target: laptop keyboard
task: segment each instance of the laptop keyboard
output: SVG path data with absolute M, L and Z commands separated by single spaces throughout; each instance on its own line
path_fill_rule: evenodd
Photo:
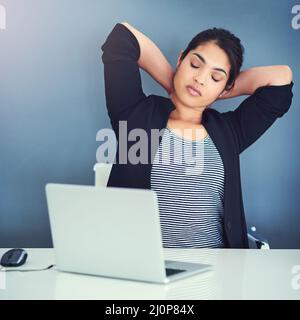
M 185 270 L 177 269 L 169 268 L 164 269 L 166 270 L 166 275 L 169 276 L 182 272 L 186 271 Z

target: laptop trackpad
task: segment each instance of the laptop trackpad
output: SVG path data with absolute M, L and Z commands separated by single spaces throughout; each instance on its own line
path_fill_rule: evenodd
M 164 261 L 165 263 L 166 275 L 169 276 L 185 272 L 187 272 L 204 271 L 210 269 L 211 266 L 209 265 L 204 264 L 194 263 L 179 261 L 166 260 Z
M 168 268 L 164 269 L 166 270 L 166 276 L 171 276 L 185 271 L 187 270 L 180 269 Z

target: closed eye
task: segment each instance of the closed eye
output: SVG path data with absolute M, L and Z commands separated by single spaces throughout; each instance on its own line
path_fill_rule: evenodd
M 194 68 L 198 68 L 198 67 L 194 65 L 191 63 L 191 66 Z
M 219 82 L 221 80 L 218 80 L 213 77 L 212 78 L 215 82 Z M 191 63 L 191 66 L 194 68 L 198 68 L 198 67 L 194 65 Z

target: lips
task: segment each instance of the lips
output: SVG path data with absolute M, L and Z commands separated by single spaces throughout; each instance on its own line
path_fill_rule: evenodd
M 192 96 L 200 96 L 202 95 L 200 91 L 201 90 L 199 90 L 192 86 L 188 85 L 187 88 L 189 92 Z

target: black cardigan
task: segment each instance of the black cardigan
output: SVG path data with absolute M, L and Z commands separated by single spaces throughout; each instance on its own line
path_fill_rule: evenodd
M 119 142 L 114 163 L 108 181 L 107 187 L 119 187 L 151 189 L 150 180 L 151 170 L 155 152 L 151 151 L 151 129 L 165 129 L 170 113 L 175 107 L 171 99 L 152 94 L 147 97 L 143 92 L 139 67 L 137 62 L 140 55 L 140 49 L 138 41 L 132 32 L 122 24 L 117 23 L 101 47 L 103 54 L 106 105 L 113 129 Z M 233 111 L 221 113 L 214 109 L 210 108 L 205 109 L 202 116 L 202 123 L 215 144 L 222 159 L 225 173 L 224 200 L 224 230 L 226 246 L 232 248 L 249 248 L 242 196 L 239 156 L 242 152 L 260 137 L 275 121 L 289 110 L 293 95 L 292 90 L 293 82 L 287 85 L 275 86 L 266 86 L 258 88 L 253 95 L 248 97 Z M 129 164 L 119 164 L 119 155 L 127 156 L 127 152 L 136 141 L 127 141 L 127 148 L 124 152 L 119 149 L 121 139 L 127 139 L 127 137 L 119 136 L 119 123 L 122 119 L 127 121 L 127 131 L 136 128 L 142 128 L 148 133 L 148 163 Z

